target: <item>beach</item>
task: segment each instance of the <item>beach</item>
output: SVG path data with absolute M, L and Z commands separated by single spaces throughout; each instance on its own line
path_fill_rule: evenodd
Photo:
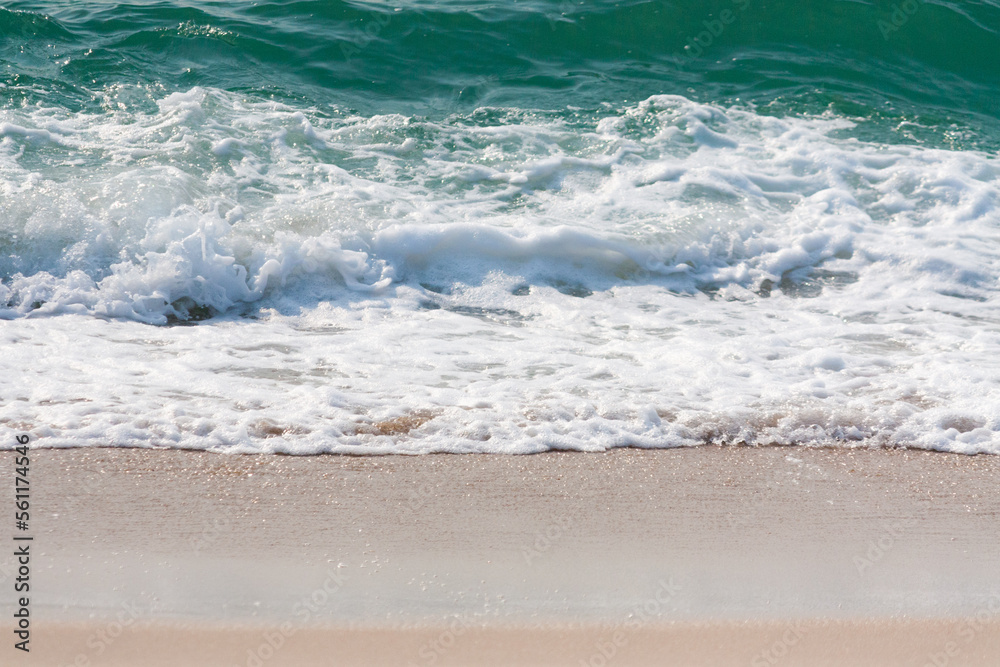
M 1000 664 L 1000 27 L 1000 1 L 758 2 L 371 0 L 116 2 L 0 0 L 0 483 L 7 489 L 8 546 L 0 550 L 0 665 L 91 666 L 509 665 L 992 666 Z
M 244 456 L 154 449 L 38 449 L 31 452 L 34 518 L 31 664 L 153 665 L 476 664 L 598 665 L 711 664 L 782 665 L 977 665 L 994 664 L 1000 654 L 999 500 L 994 492 L 1000 470 L 996 458 L 907 450 L 782 447 L 697 447 L 651 451 L 630 449 L 598 453 L 548 453 L 531 456 L 453 455 L 361 457 Z

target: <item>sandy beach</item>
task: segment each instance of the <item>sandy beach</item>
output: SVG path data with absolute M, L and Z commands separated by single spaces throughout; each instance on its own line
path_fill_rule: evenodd
M 519 0 L 514 2 L 326 0 L 0 1 L 0 448 L 6 539 L 0 554 L 0 667 L 1000 667 L 1000 0 L 773 1 Z
M 553 453 L 531 456 L 310 457 L 236 456 L 169 450 L 85 449 L 33 451 L 32 651 L 29 658 L 5 643 L 3 664 L 86 665 L 502 665 L 708 664 L 783 665 L 989 665 L 1000 660 L 1000 498 L 996 497 L 1000 460 L 906 450 L 701 447 L 669 450 L 618 450 L 603 454 Z M 11 599 L 9 558 L 3 564 L 5 606 Z

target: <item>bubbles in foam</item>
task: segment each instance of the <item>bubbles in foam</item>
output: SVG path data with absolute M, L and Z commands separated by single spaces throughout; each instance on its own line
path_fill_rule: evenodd
M 32 424 L 49 444 L 158 444 L 240 451 L 475 451 L 528 452 L 554 448 L 660 447 L 713 442 L 912 445 L 968 452 L 998 451 L 997 231 L 1000 164 L 989 155 L 866 142 L 849 137 L 854 122 L 839 117 L 777 118 L 661 95 L 616 112 L 547 112 L 487 108 L 441 121 L 413 117 L 330 114 L 222 91 L 197 88 L 159 98 L 155 109 L 89 114 L 39 108 L 0 111 L 0 234 L 9 250 L 1 259 L 0 311 L 6 335 L 28 343 L 4 362 L 12 374 L 44 350 L 43 375 L 61 380 L 13 389 L 0 424 Z M 211 319 L 194 328 L 151 328 L 144 324 Z

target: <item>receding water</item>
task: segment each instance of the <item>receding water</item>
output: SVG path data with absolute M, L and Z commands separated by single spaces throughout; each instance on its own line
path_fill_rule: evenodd
M 544 2 L 488 3 L 419 0 L 407 2 L 0 2 L 0 339 L 3 343 L 0 431 L 30 428 L 43 444 L 189 447 L 254 452 L 509 452 L 722 443 L 917 446 L 964 452 L 1000 452 L 1000 32 L 1000 2 L 919 2 Z

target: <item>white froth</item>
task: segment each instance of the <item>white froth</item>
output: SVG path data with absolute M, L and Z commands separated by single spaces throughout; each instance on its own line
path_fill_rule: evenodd
M 661 95 L 602 118 L 483 109 L 458 122 L 393 116 L 336 116 L 198 87 L 162 98 L 153 113 L 117 111 L 91 115 L 44 108 L 0 111 L 0 236 L 9 250 L 0 257 L 0 335 L 5 345 L 0 431 L 29 429 L 51 446 L 153 445 L 255 452 L 535 452 L 553 448 L 661 447 L 716 442 L 914 446 L 970 453 L 1000 453 L 1000 231 L 1000 161 L 979 153 L 869 143 L 840 136 L 853 125 L 843 118 L 775 118 Z M 197 326 L 149 326 L 206 314 L 216 317 Z

